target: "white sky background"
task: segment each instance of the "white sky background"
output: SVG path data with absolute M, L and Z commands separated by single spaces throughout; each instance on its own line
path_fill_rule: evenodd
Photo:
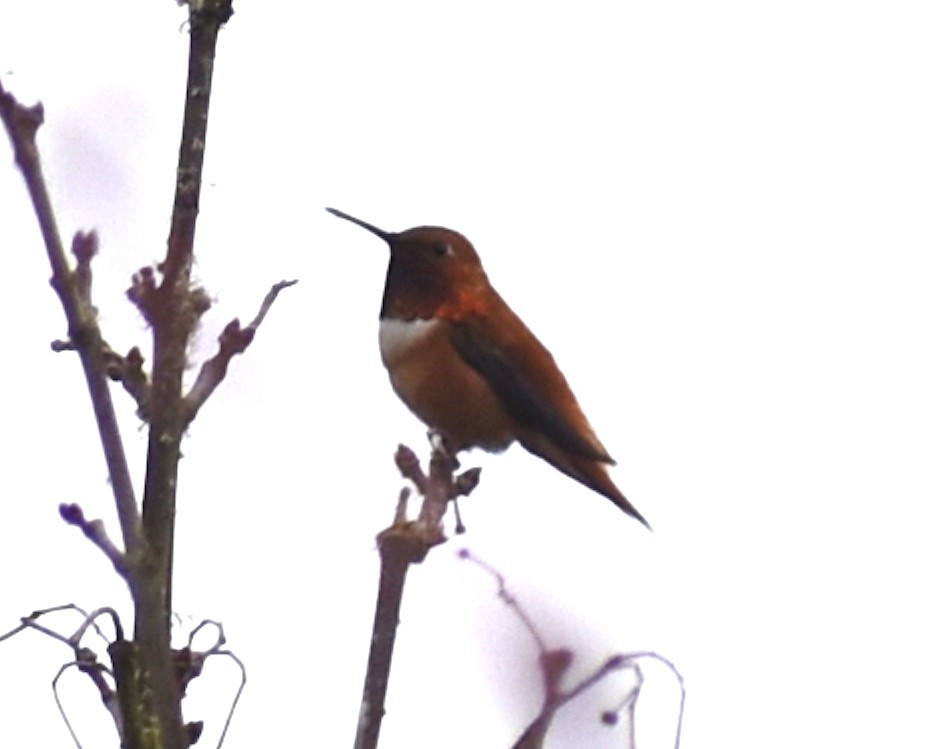
M 551 643 L 573 647 L 587 668 L 613 652 L 650 649 L 672 658 L 688 680 L 685 748 L 924 746 L 928 616 L 924 603 L 926 477 L 926 201 L 928 197 L 927 11 L 921 3 L 804 2 L 502 4 L 240 2 L 220 40 L 198 241 L 198 275 L 216 300 L 192 349 L 197 362 L 214 352 L 217 332 L 234 316 L 250 320 L 271 283 L 296 276 L 301 283 L 281 296 L 253 345 L 189 431 L 181 477 L 175 606 L 186 625 L 206 616 L 221 620 L 250 680 L 226 747 L 351 745 L 378 575 L 373 536 L 389 522 L 401 483 L 391 461 L 398 440 L 427 453 L 423 429 L 391 393 L 375 344 L 386 251 L 378 240 L 322 211 L 331 204 L 393 231 L 429 223 L 455 227 L 473 240 L 496 286 L 556 355 L 606 446 L 620 460 L 614 478 L 656 529 L 651 536 L 603 500 L 516 449 L 502 457 L 470 456 L 486 469 L 480 489 L 464 506 L 469 530 L 411 573 L 381 746 L 507 747 L 533 713 L 540 695 L 530 641 L 495 597 L 493 580 L 453 555 L 463 545 L 497 567 Z M 134 270 L 162 256 L 171 201 L 186 61 L 185 13 L 166 0 L 6 3 L 0 10 L 0 76 L 21 99 L 46 104 L 41 143 L 64 235 L 95 226 L 101 234 L 95 293 L 108 339 L 121 351 L 148 340 L 142 322 L 122 294 Z M 66 332 L 36 227 L 4 136 L 0 156 L 5 339 L 0 631 L 36 608 L 67 602 L 118 606 L 130 624 L 127 595 L 99 552 L 57 517 L 57 503 L 72 500 L 118 529 L 77 358 L 49 353 L 48 342 Z M 0 746 L 67 746 L 48 683 L 68 652 L 33 633 L 0 644 Z M 650 667 L 640 704 L 639 749 L 671 747 L 674 695 L 667 675 Z M 188 699 L 187 718 L 207 720 L 203 746 L 214 745 L 235 672 L 212 661 Z M 595 720 L 607 697 L 599 694 L 559 722 L 551 747 L 613 747 L 619 738 Z M 88 685 L 71 673 L 61 687 L 87 745 L 114 746 L 115 738 Z M 144 444 L 127 397 L 116 393 L 140 485 Z

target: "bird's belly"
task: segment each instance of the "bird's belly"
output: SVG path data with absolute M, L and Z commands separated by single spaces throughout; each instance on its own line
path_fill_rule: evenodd
M 514 424 L 488 382 L 460 358 L 450 341 L 448 323 L 439 319 L 404 321 L 383 319 L 379 331 L 381 356 L 395 391 L 415 415 L 432 429 L 436 429 L 450 439 L 458 449 L 465 449 L 476 446 L 491 451 L 502 451 L 514 440 Z

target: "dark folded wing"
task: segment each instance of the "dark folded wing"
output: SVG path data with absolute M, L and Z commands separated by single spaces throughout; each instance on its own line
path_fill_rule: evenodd
M 521 426 L 545 436 L 564 451 L 591 460 L 614 463 L 593 433 L 565 379 L 548 351 L 524 326 L 512 312 L 513 324 L 518 324 L 527 335 L 519 336 L 517 346 L 480 334 L 480 329 L 471 324 L 453 323 L 451 338 L 453 346 L 464 361 L 487 380 L 508 412 Z

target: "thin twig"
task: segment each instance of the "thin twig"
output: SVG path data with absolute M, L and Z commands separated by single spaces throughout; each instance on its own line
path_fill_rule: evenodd
M 84 534 L 89 539 L 106 555 L 119 575 L 125 578 L 128 572 L 125 556 L 115 545 L 107 533 L 102 520 L 87 521 L 82 509 L 78 504 L 59 504 L 59 513 L 62 518 L 66 522 L 79 528 Z
M 61 717 L 77 749 L 84 749 L 73 727 L 59 696 L 57 685 L 61 677 L 67 669 L 78 666 L 76 662 L 70 662 L 61 666 L 52 681 L 52 686 L 55 703 Z
M 117 612 L 112 608 L 107 606 L 94 610 L 93 612 L 86 614 L 83 621 L 76 631 L 71 635 L 69 639 L 76 647 L 82 639 L 87 629 L 92 627 L 97 635 L 106 642 L 110 642 L 104 635 L 96 620 L 105 615 L 110 617 L 114 628 L 114 640 L 120 640 L 124 639 L 124 631 Z
M 288 288 L 298 283 L 298 280 L 284 280 L 275 283 L 266 295 L 264 299 L 257 315 L 247 327 L 254 331 L 259 327 L 265 318 L 280 292 L 284 289 Z
M 631 734 L 631 746 L 634 746 L 634 712 L 644 679 L 639 661 L 646 659 L 657 660 L 671 670 L 678 680 L 681 694 L 677 720 L 675 749 L 679 749 L 685 698 L 685 690 L 682 676 L 670 660 L 656 652 L 647 651 L 618 654 L 610 657 L 596 670 L 569 689 L 563 689 L 563 681 L 573 660 L 573 652 L 567 648 L 550 649 L 545 645 L 537 628 L 508 588 L 502 575 L 490 565 L 471 554 L 467 549 L 461 549 L 459 558 L 470 561 L 495 578 L 499 596 L 514 613 L 530 635 L 538 650 L 543 687 L 543 701 L 539 712 L 515 743 L 512 749 L 542 749 L 548 730 L 558 710 L 612 673 L 629 669 L 636 675 L 636 683 L 623 697 L 616 707 L 602 714 L 603 722 L 611 725 L 618 722 L 619 713 L 628 709 Z
M 232 357 L 245 351 L 254 339 L 257 329 L 263 321 L 279 293 L 284 289 L 294 285 L 297 280 L 279 282 L 274 284 L 264 299 L 258 313 L 253 321 L 243 328 L 237 318 L 230 322 L 219 337 L 219 352 L 203 364 L 196 381 L 184 400 L 185 420 L 188 425 L 196 416 L 202 406 L 225 378 Z
M 71 646 L 71 639 L 53 630 L 47 629 L 38 624 L 38 619 L 43 616 L 64 611 L 77 611 L 86 618 L 88 615 L 86 611 L 74 604 L 63 604 L 57 606 L 36 610 L 27 616 L 20 617 L 20 624 L 16 627 L 0 635 L 0 643 L 14 636 L 25 629 L 34 629 L 66 644 Z
M 64 722 L 76 745 L 81 746 L 79 741 L 58 694 L 58 683 L 63 674 L 71 667 L 75 667 L 89 678 L 98 690 L 101 700 L 113 719 L 120 737 L 124 736 L 122 714 L 115 691 L 109 680 L 114 678 L 114 672 L 99 660 L 94 650 L 81 644 L 87 632 L 91 630 L 105 642 L 108 642 L 97 620 L 104 615 L 111 617 L 118 642 L 122 639 L 123 629 L 117 613 L 111 607 L 104 607 L 89 613 L 75 604 L 66 604 L 32 612 L 29 616 L 22 617 L 19 626 L 0 636 L 1 642 L 26 629 L 31 629 L 67 645 L 73 654 L 73 659 L 59 669 L 51 682 L 56 704 Z M 40 623 L 39 619 L 50 614 L 76 610 L 82 617 L 82 621 L 72 635 L 68 636 Z
M 515 596 L 509 592 L 503 575 L 489 564 L 472 554 L 468 549 L 463 548 L 458 551 L 458 557 L 472 562 L 482 569 L 488 574 L 495 578 L 497 585 L 497 596 L 513 611 L 533 640 L 537 649 L 541 653 L 546 651 L 547 647 L 538 629 L 519 603 Z
M 223 624 L 216 621 L 207 619 L 200 622 L 191 632 L 188 638 L 188 648 L 192 649 L 193 641 L 196 635 L 207 626 L 214 626 L 217 630 L 217 640 L 209 649 L 200 652 L 204 662 L 211 656 L 221 655 L 229 658 L 238 666 L 241 676 L 240 682 L 226 717 L 221 733 L 215 749 L 220 749 L 223 744 L 247 681 L 247 673 L 243 662 L 232 651 L 222 648 L 226 643 Z

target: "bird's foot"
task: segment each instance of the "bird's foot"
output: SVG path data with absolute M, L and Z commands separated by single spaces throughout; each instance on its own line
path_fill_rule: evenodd
M 456 470 L 461 466 L 456 456 L 460 449 L 451 438 L 438 430 L 431 429 L 427 432 L 430 445 L 433 451 L 440 451 L 448 460 L 452 470 Z

